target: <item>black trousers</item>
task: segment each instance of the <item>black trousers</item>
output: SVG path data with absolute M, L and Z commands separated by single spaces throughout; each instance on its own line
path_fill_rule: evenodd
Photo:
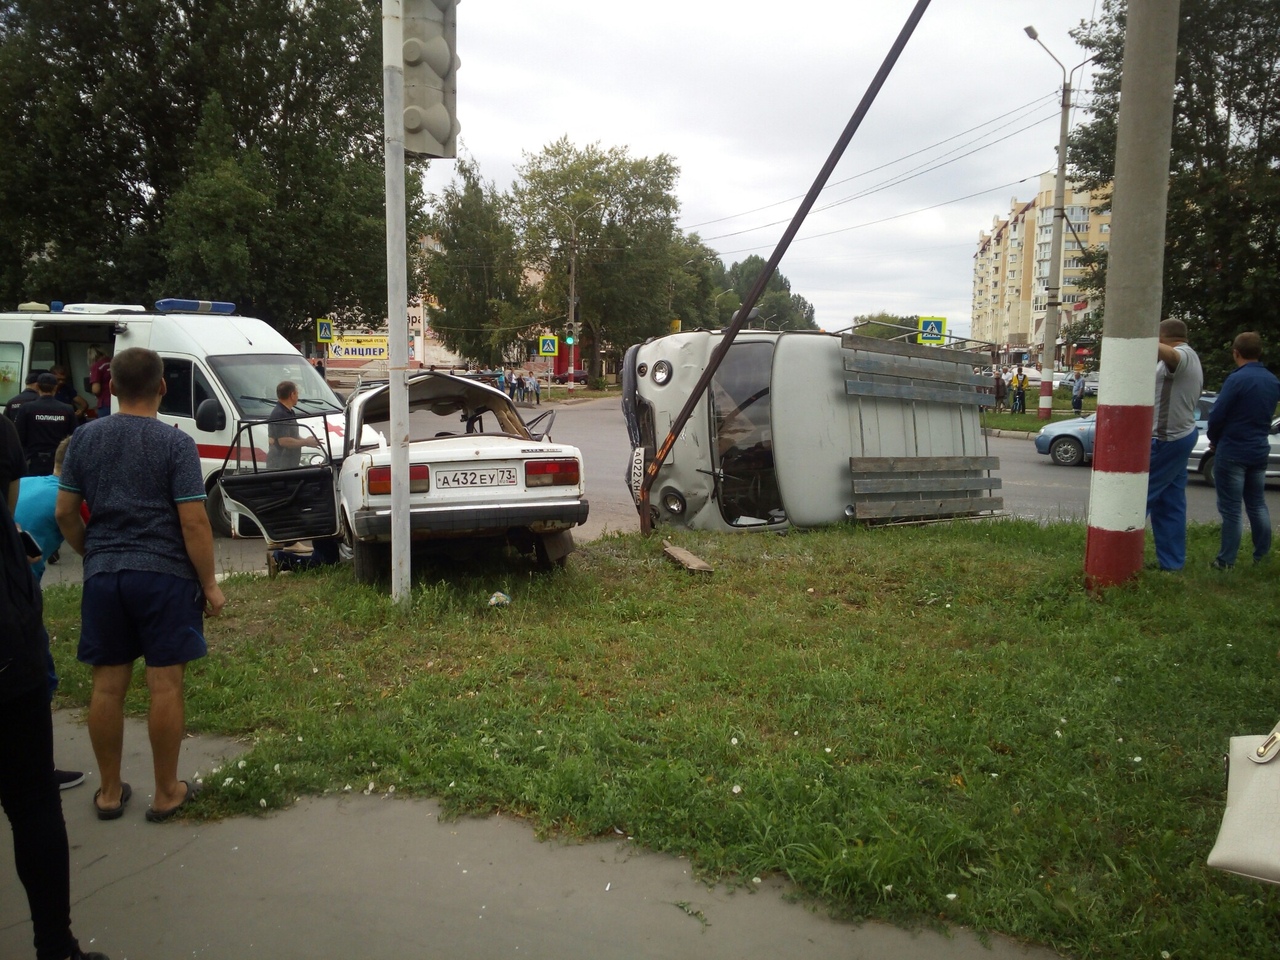
M 16 869 L 28 896 L 32 916 L 36 953 L 39 960 L 65 960 L 79 949 L 70 929 L 69 848 L 58 786 L 54 778 L 53 730 L 47 689 L 39 685 L 26 694 L 0 703 L 0 801 L 12 828 Z

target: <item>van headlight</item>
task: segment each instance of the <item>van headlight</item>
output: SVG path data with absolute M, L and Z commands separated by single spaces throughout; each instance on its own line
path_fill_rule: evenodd
M 665 360 L 655 362 L 652 368 L 651 377 L 654 383 L 659 386 L 664 385 L 671 380 L 672 372 L 672 368 L 670 363 Z
M 662 492 L 661 499 L 662 506 L 673 516 L 682 516 L 686 509 L 686 504 L 685 500 L 681 494 L 673 489 L 667 488 Z

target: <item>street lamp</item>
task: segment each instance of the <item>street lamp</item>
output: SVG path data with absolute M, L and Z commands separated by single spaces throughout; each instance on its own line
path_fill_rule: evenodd
M 577 219 L 593 209 L 605 203 L 607 198 L 601 198 L 577 214 L 570 213 L 565 207 L 552 203 L 547 204 L 558 210 L 568 218 L 571 224 L 571 239 L 568 308 L 570 330 L 577 320 L 576 309 L 576 269 L 577 247 Z M 577 344 L 569 344 L 569 359 L 568 392 L 572 392 L 574 388 L 574 371 L 576 367 L 574 359 Z
M 1072 79 L 1077 71 L 1095 59 L 1092 55 L 1069 71 L 1041 40 L 1034 26 L 1024 27 L 1027 36 L 1038 44 L 1060 67 L 1063 75 L 1058 159 L 1053 206 L 1054 213 L 1051 240 L 1051 246 L 1042 356 L 1048 354 L 1049 360 L 1048 376 L 1044 376 L 1043 361 L 1040 397 L 1038 411 L 1038 419 L 1049 420 L 1052 415 L 1052 376 L 1056 363 L 1056 342 L 1058 338 L 1063 230 L 1063 221 L 1065 217 L 1065 194 L 1067 143 L 1072 92 Z
M 737 292 L 730 288 L 716 295 L 713 299 L 713 312 L 718 327 L 719 325 L 718 302 L 721 297 L 722 297 L 728 294 Z

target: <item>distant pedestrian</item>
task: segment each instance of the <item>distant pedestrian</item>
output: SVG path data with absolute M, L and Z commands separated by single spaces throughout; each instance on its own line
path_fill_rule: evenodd
M 1186 553 L 1186 499 L 1187 463 L 1198 436 L 1195 420 L 1197 403 L 1203 388 L 1203 374 L 1199 358 L 1187 342 L 1186 322 L 1167 318 L 1160 324 L 1147 501 L 1146 511 L 1150 518 L 1158 567 L 1166 572 L 1184 568 Z
M 1265 480 L 1270 450 L 1271 425 L 1280 396 L 1280 381 L 1260 363 L 1263 342 L 1255 331 L 1237 335 L 1233 343 L 1232 354 L 1236 367 L 1226 378 L 1208 419 L 1207 434 L 1214 457 L 1213 474 L 1217 497 L 1217 507 L 1222 520 L 1220 551 L 1211 566 L 1224 571 L 1234 566 L 1242 538 L 1241 503 L 1248 517 L 1253 545 L 1253 561 L 1258 564 L 1269 554 L 1272 538 L 1271 522 L 1265 498 Z
M 1072 384 L 1072 407 L 1077 417 L 1081 416 L 1085 391 L 1085 378 L 1083 372 L 1075 374 Z
M 51 373 L 41 373 L 37 382 L 38 395 L 36 399 L 22 404 L 16 416 L 16 428 L 26 456 L 27 476 L 43 476 L 53 473 L 54 454 L 61 442 L 72 434 L 77 425 L 75 410 L 71 405 L 59 401 L 53 397 L 58 386 L 56 376 Z
M 529 379 L 531 388 L 535 398 L 535 404 L 540 406 L 540 382 L 537 377 L 531 374 Z
M 1010 381 L 1009 388 L 1012 394 L 1012 412 L 1016 414 L 1025 413 L 1026 388 L 1029 380 L 1020 364 Z
M 144 657 L 150 702 L 149 729 L 155 784 L 148 822 L 165 821 L 196 796 L 199 786 L 176 777 L 184 729 L 184 681 L 186 664 L 206 654 L 202 617 L 219 615 L 226 601 L 218 583 L 199 452 L 191 436 L 161 421 L 157 415 L 166 388 L 160 355 L 146 348 L 128 348 L 114 357 L 112 373 L 119 414 L 87 424 L 75 434 L 66 455 L 56 506 L 58 524 L 69 545 L 84 557 L 78 660 L 92 666 L 92 691 L 87 722 L 102 784 L 92 800 L 100 821 L 121 818 L 133 792 L 121 778 L 124 706 L 137 657 Z M 81 516 L 81 503 L 87 503 L 92 519 L 87 528 Z
M 1003 376 L 1003 371 L 997 366 L 994 373 L 994 382 L 995 412 L 1001 413 L 1005 410 L 1008 388 Z

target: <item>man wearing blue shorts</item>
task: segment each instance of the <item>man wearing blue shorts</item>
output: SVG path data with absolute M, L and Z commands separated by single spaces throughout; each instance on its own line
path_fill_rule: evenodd
M 137 657 L 144 657 L 150 701 L 149 726 L 156 791 L 146 819 L 155 823 L 169 818 L 194 796 L 198 787 L 176 778 L 185 717 L 183 690 L 185 664 L 206 654 L 202 616 L 219 614 L 226 601 L 216 580 L 212 533 L 203 502 L 206 498 L 198 453 L 192 438 L 155 417 L 165 390 L 162 360 L 151 350 L 130 347 L 112 358 L 112 389 L 120 415 L 90 422 L 75 433 L 65 457 L 56 507 L 57 520 L 68 544 L 85 558 L 78 658 L 93 668 L 93 687 L 87 723 L 102 783 L 93 800 L 100 820 L 120 818 L 133 791 L 120 777 L 125 699 Z M 79 513 L 82 500 L 89 506 L 91 518 L 87 528 Z

